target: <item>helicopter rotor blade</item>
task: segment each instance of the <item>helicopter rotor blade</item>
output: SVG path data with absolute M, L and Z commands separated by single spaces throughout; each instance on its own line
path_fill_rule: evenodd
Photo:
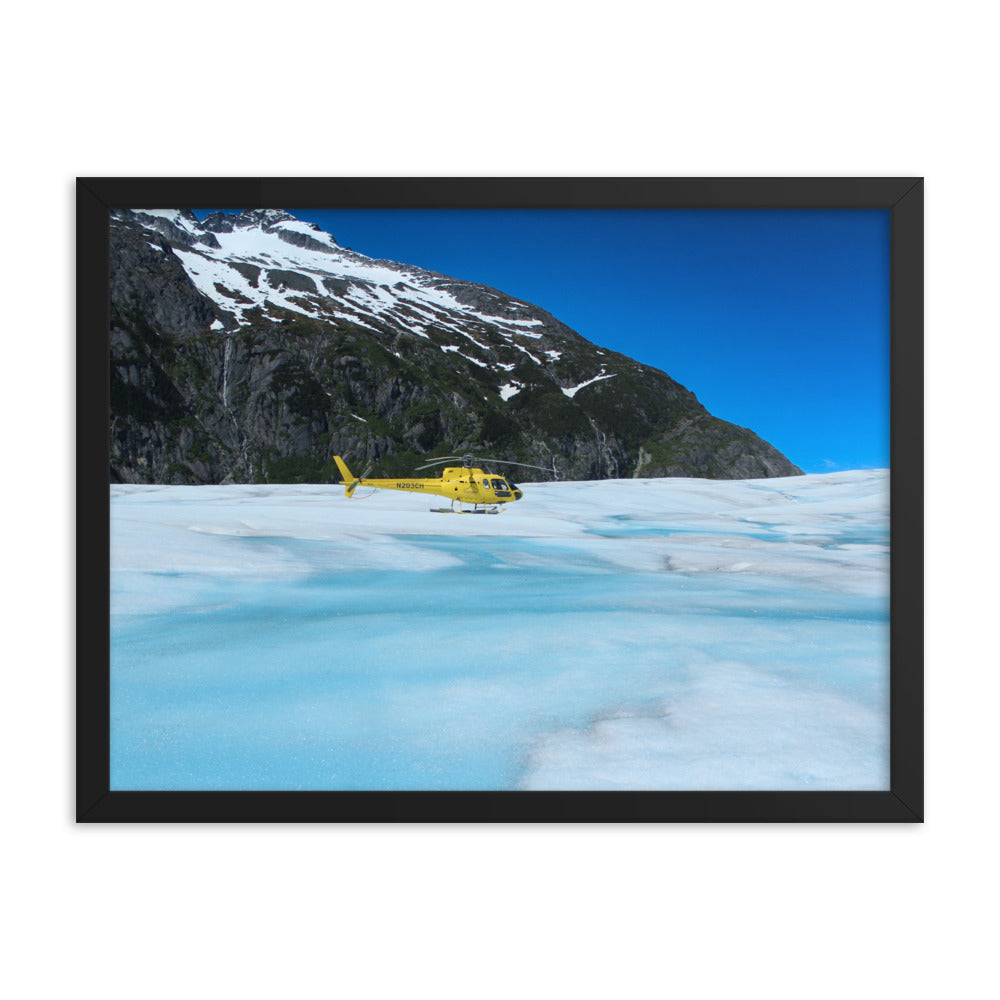
M 491 462 L 495 464 L 504 464 L 513 465 L 530 468 L 552 473 L 553 469 L 514 461 L 481 457 L 477 460 L 487 462 Z
M 444 464 L 450 461 L 461 460 L 466 456 L 446 456 L 446 457 L 432 461 L 422 466 L 416 467 L 415 471 L 419 471 L 438 465 Z
M 512 465 L 539 470 L 557 476 L 556 470 L 552 468 L 542 467 L 531 464 L 482 456 L 477 456 L 469 454 L 448 456 L 437 459 L 416 468 L 415 471 L 421 471 L 425 469 L 452 461 L 457 461 L 461 460 L 467 468 L 474 461 L 487 463 Z

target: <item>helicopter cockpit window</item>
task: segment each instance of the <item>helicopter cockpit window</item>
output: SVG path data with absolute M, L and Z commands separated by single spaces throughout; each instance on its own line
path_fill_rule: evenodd
M 502 479 L 492 479 L 492 485 L 494 490 L 506 490 L 506 485 Z

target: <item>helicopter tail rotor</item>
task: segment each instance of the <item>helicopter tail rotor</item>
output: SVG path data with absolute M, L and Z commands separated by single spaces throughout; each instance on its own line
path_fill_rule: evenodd
M 357 487 L 371 471 L 372 467 L 370 463 L 361 476 L 355 478 L 343 460 L 340 456 L 334 456 L 334 460 L 341 474 L 345 488 L 345 494 L 348 498 L 352 497 L 354 492 Z

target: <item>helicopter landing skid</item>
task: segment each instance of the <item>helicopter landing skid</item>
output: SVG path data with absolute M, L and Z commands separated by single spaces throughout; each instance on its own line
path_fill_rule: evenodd
M 500 508 L 497 506 L 493 507 L 483 508 L 475 507 L 470 510 L 460 508 L 456 509 L 454 507 L 446 508 L 431 508 L 429 512 L 442 513 L 479 514 L 491 514 L 495 515 L 500 513 Z

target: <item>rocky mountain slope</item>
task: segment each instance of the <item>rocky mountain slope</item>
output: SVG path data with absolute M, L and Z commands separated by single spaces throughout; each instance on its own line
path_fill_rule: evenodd
M 111 480 L 121 482 L 178 483 L 337 481 L 332 455 L 340 454 L 359 469 L 372 462 L 377 476 L 409 473 L 427 457 L 470 451 L 553 468 L 565 479 L 684 476 L 730 479 L 796 475 L 801 471 L 754 433 L 711 416 L 692 393 L 660 371 L 594 345 L 541 309 L 491 288 L 394 262 L 373 259 L 339 246 L 332 236 L 278 209 L 213 214 L 200 221 L 188 210 L 115 211 L 111 223 Z

